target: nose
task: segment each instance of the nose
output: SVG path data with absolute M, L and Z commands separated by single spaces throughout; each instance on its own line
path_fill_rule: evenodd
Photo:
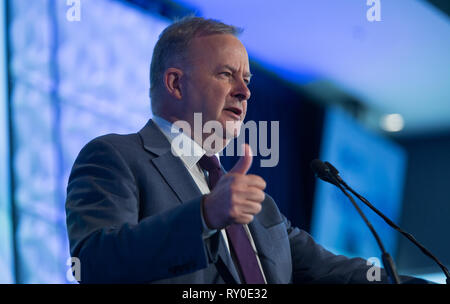
M 251 93 L 246 83 L 242 80 L 241 80 L 237 82 L 235 87 L 232 93 L 233 97 L 237 98 L 240 102 L 250 99 Z

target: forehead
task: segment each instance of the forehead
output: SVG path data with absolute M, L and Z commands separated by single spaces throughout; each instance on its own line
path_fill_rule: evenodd
M 238 38 L 230 34 L 220 34 L 216 35 L 213 35 L 197 37 L 193 39 L 188 52 L 188 56 L 191 62 L 196 65 L 208 66 L 209 67 L 214 68 L 221 65 L 227 65 L 237 69 L 235 70 L 244 69 L 247 73 L 249 69 L 248 55 L 245 48 Z

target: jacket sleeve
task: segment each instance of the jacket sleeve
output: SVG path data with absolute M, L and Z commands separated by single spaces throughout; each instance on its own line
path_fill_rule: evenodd
M 374 283 L 389 284 L 390 282 L 385 269 L 374 266 L 366 260 L 361 258 L 351 258 L 341 255 L 336 255 L 327 250 L 315 241 L 312 236 L 305 231 L 295 227 L 291 226 L 290 222 L 283 216 L 288 232 L 291 250 L 293 269 L 293 279 L 294 283 L 313 283 L 336 284 L 370 284 Z M 426 284 L 430 282 L 424 280 L 407 276 L 400 276 L 401 283 L 406 284 Z
M 79 257 L 81 264 L 80 283 L 143 283 L 190 273 L 207 266 L 208 261 L 206 249 L 202 238 L 201 197 L 155 215 L 139 220 L 139 193 L 134 176 L 126 162 L 112 144 L 100 138 L 91 142 L 82 149 L 72 169 L 67 188 L 66 215 L 68 233 L 72 257 Z

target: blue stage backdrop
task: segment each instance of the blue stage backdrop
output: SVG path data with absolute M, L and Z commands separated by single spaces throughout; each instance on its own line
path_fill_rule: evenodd
M 71 167 L 82 146 L 95 137 L 107 133 L 129 133 L 138 131 L 151 116 L 148 93 L 149 83 L 149 67 L 152 51 L 160 32 L 168 25 L 170 21 L 140 11 L 136 8 L 117 1 L 106 0 L 82 1 L 80 20 L 71 22 L 65 17 L 69 8 L 64 1 L 37 0 L 10 0 L 10 33 L 12 91 L 11 95 L 13 128 L 15 185 L 17 257 L 18 272 L 17 283 L 62 283 L 71 281 L 71 277 L 67 276 L 69 252 L 65 221 L 64 205 L 67 182 Z M 7 269 L 12 264 L 10 255 L 5 248 L 12 248 L 5 233 L 9 222 L 2 220 L 5 215 L 4 197 L 0 199 L 1 245 L 1 263 L 7 263 L 2 269 Z M 11 279 L 11 275 L 8 271 L 0 280 L 8 283 Z M 3 124 L 0 130 L 4 132 Z
M 0 44 L 0 133 L 0 283 L 14 283 L 13 252 L 12 223 L 12 215 L 10 194 L 9 149 L 9 132 L 7 116 L 7 80 L 6 76 L 7 66 L 6 49 L 5 44 Z M 5 41 L 6 27 L 4 5 L 0 5 L 0 42 Z

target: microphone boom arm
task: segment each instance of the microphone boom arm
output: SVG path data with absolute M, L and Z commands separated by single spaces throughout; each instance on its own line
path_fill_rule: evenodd
M 378 245 L 382 253 L 382 258 L 384 266 L 388 276 L 393 284 L 400 284 L 400 280 L 396 270 L 395 265 L 392 258 L 389 254 L 385 249 L 379 236 L 368 219 L 366 217 L 351 195 L 347 192 L 341 184 L 339 180 L 331 171 L 329 167 L 319 160 L 315 160 L 311 163 L 311 167 L 318 177 L 323 180 L 331 183 L 338 187 L 349 199 L 365 223 L 375 238 Z
M 329 169 L 329 175 L 333 176 L 335 182 L 337 182 L 343 186 L 365 204 L 378 215 L 390 226 L 397 231 L 403 235 L 415 245 L 427 256 L 437 263 L 444 273 L 446 277 L 446 283 L 450 285 L 450 274 L 447 268 L 426 248 L 422 244 L 416 240 L 414 236 L 407 232 L 402 229 L 375 207 L 364 197 L 351 188 L 339 175 L 338 170 L 326 160 L 325 164 Z
M 347 192 L 333 175 L 329 173 L 330 178 L 335 180 L 337 186 L 349 199 L 369 229 L 375 238 L 378 245 L 382 253 L 382 258 L 383 264 L 388 275 L 392 283 L 396 284 L 400 284 L 400 279 L 396 270 L 396 268 L 392 258 L 388 252 L 387 253 L 378 234 L 375 230 L 370 222 L 356 203 L 351 195 Z

